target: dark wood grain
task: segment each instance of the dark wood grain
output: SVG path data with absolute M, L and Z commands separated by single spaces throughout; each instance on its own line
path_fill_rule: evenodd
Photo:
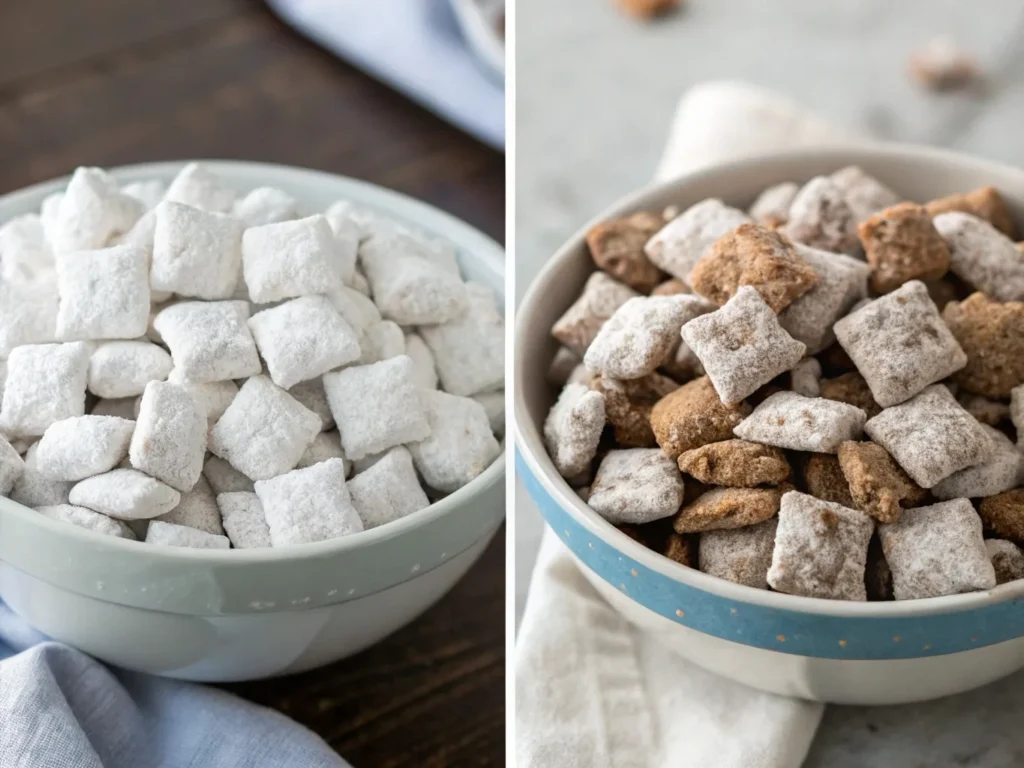
M 104 165 L 195 157 L 254 159 L 311 167 L 363 178 L 431 202 L 503 241 L 504 233 L 504 158 L 296 35 L 259 4 L 242 0 L 0 0 L 0 193 L 62 174 L 81 164 Z M 500 765 L 504 763 L 504 536 L 502 530 L 467 577 L 445 598 L 415 622 L 370 650 L 326 668 L 290 678 L 229 686 L 243 696 L 283 712 L 314 730 L 357 767 L 452 766 Z

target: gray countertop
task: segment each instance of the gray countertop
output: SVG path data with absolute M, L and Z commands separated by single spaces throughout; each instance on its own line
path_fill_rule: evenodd
M 690 86 L 709 79 L 741 79 L 785 93 L 840 125 L 877 138 L 946 146 L 1008 162 L 1024 164 L 1024 4 L 1010 0 L 899 0 L 820 1 L 808 0 L 689 0 L 684 11 L 653 24 L 640 24 L 617 11 L 610 0 L 516 0 L 516 302 L 545 260 L 572 232 L 607 205 L 649 181 L 661 153 L 678 98 Z M 923 705 L 879 708 L 829 707 L 808 761 L 808 768 L 963 766 L 994 768 L 1024 765 L 1024 729 L 1016 727 L 1024 675 L 1017 675 L 978 691 Z M 976 55 L 988 74 L 982 88 L 940 96 L 921 91 L 905 76 L 909 54 L 940 33 L 950 35 Z M 517 623 L 521 613 L 543 523 L 520 486 L 516 506 Z

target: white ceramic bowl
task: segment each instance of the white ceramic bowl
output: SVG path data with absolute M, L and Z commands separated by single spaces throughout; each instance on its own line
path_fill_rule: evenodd
M 308 670 L 358 652 L 407 623 L 444 595 L 478 558 L 504 518 L 504 456 L 500 457 L 475 481 L 424 510 L 390 524 L 344 538 L 287 548 L 219 551 L 151 546 L 106 536 L 50 519 L 5 498 L 0 498 L 0 598 L 37 630 L 108 662 L 164 676 L 203 681 L 238 681 Z M 303 213 L 321 211 L 337 199 L 348 199 L 454 242 L 464 276 L 490 286 L 500 298 L 504 296 L 504 253 L 499 245 L 472 227 L 424 203 L 366 183 L 316 171 L 257 163 L 209 161 L 208 166 L 241 192 L 269 184 L 295 196 Z M 38 209 L 44 197 L 67 184 L 64 177 L 0 197 L 0 221 Z M 157 163 L 115 169 L 111 173 L 122 182 L 153 178 L 169 181 L 185 163 Z
M 670 648 L 699 665 L 754 687 L 786 695 L 837 703 L 888 704 L 935 698 L 976 687 L 1024 668 L 1024 580 L 983 592 L 903 602 L 859 603 L 806 598 L 741 586 L 677 564 L 628 538 L 587 507 L 560 477 L 544 450 L 541 434 L 542 422 L 556 394 L 545 382 L 544 373 L 558 344 L 549 336 L 552 325 L 571 303 L 594 268 L 583 240 L 588 224 L 559 249 L 532 285 L 519 310 L 516 325 L 514 384 L 518 474 L 550 525 L 575 556 L 588 580 L 628 620 L 660 637 Z M 684 208 L 710 196 L 745 209 L 765 186 L 784 181 L 803 181 L 855 163 L 908 198 L 922 201 L 991 184 L 1004 194 L 1018 224 L 1024 222 L 1024 173 L 1013 168 L 943 151 L 909 146 L 879 146 L 842 151 L 806 151 L 749 159 L 704 170 L 640 191 L 614 205 L 590 223 L 641 210 L 660 210 L 671 203 Z

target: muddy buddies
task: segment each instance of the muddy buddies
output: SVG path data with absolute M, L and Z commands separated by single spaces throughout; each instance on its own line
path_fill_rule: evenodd
M 99 168 L 78 168 L 64 191 L 48 198 L 41 215 L 28 214 L 0 224 L 0 493 L 51 518 L 111 536 L 170 546 L 220 549 L 288 546 L 350 535 L 409 516 L 472 481 L 498 458 L 503 431 L 504 327 L 498 299 L 489 288 L 463 280 L 452 245 L 343 200 L 311 216 L 284 190 L 233 190 L 206 166 L 191 163 L 166 188 L 158 180 L 121 185 Z M 671 310 L 651 337 L 655 355 L 667 355 L 677 343 L 682 308 Z M 565 464 L 588 468 L 596 445 L 580 458 L 567 449 Z M 575 400 L 558 435 L 572 435 Z
M 1024 252 L 1000 192 L 988 187 L 931 200 L 907 201 L 858 167 L 848 167 L 800 184 L 789 181 L 766 188 L 746 211 L 711 198 L 681 210 L 637 213 L 595 225 L 585 243 L 597 269 L 550 333 L 560 344 L 547 376 L 559 390 L 542 431 L 554 466 L 592 510 L 632 538 L 682 564 L 740 584 L 803 596 L 843 600 L 907 600 L 983 590 L 1024 576 Z

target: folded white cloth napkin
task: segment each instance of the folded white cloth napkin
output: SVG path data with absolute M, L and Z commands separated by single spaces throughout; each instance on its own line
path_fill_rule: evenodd
M 516 753 L 519 766 L 534 768 L 710 768 L 797 768 L 804 760 L 824 709 L 821 705 L 759 692 L 709 673 L 675 655 L 628 624 L 586 582 L 563 544 L 547 529 L 532 580 L 516 648 Z M 848 145 L 859 140 L 777 94 L 741 83 L 715 82 L 694 87 L 681 99 L 655 179 L 664 180 L 699 167 L 742 156 L 791 147 Z

